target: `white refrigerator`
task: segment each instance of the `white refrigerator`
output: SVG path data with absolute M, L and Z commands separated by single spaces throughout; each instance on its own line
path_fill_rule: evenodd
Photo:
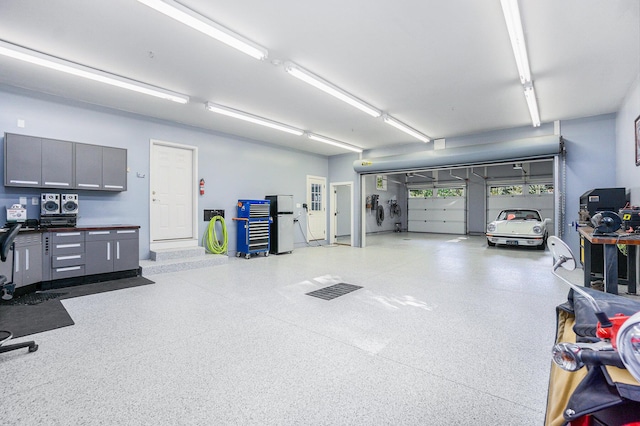
M 294 225 L 293 216 L 294 210 L 293 195 L 271 195 L 264 198 L 270 201 L 270 215 L 273 220 L 270 226 L 270 253 L 276 254 L 287 253 L 292 253 L 294 246 L 293 238 L 294 230 Z

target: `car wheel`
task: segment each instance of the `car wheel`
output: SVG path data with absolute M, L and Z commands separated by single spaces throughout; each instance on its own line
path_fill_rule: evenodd
M 542 251 L 545 250 L 546 246 L 547 237 L 545 236 L 543 239 L 543 240 L 542 244 L 541 244 L 536 247 L 537 249 Z
M 493 247 L 496 246 L 496 243 L 490 242 L 492 241 L 487 240 L 487 243 L 489 247 Z

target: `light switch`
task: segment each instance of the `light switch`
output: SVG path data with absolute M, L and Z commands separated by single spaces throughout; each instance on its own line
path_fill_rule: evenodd
M 38 205 L 39 203 L 39 198 L 37 197 L 32 197 L 32 203 L 30 204 L 34 205 Z
M 24 206 L 28 205 L 27 204 L 27 197 L 19 197 L 19 204 L 23 205 Z
M 22 128 L 26 127 L 25 126 L 25 120 L 23 119 L 18 119 L 17 122 L 17 127 Z

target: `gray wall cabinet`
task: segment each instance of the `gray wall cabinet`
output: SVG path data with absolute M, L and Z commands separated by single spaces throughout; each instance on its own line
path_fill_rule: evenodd
M 5 157 L 5 186 L 94 190 L 111 191 L 127 191 L 127 149 L 99 146 L 58 140 L 6 133 L 4 149 Z

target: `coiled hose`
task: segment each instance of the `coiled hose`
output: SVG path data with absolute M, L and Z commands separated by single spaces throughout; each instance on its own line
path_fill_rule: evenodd
M 216 254 L 221 254 L 226 253 L 228 244 L 228 238 L 227 229 L 224 218 L 218 215 L 212 218 L 209 222 L 207 230 L 203 236 L 202 244 L 209 253 Z M 216 231 L 215 223 L 220 220 L 222 232 L 222 241 L 219 240 Z

